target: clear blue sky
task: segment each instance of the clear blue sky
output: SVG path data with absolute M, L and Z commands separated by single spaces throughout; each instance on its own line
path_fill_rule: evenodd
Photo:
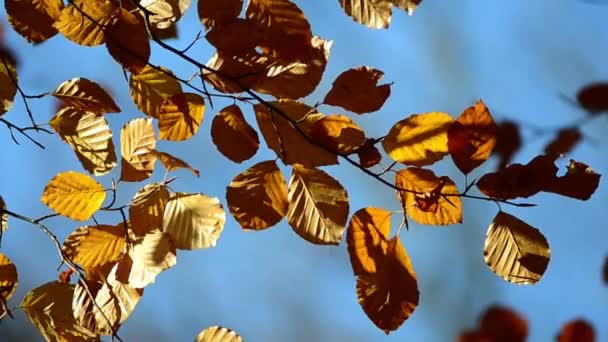
M 417 272 L 421 294 L 420 306 L 398 331 L 386 336 L 369 321 L 356 301 L 355 284 L 344 243 L 337 247 L 316 247 L 300 239 L 285 223 L 260 233 L 244 233 L 229 215 L 222 237 L 214 249 L 178 253 L 178 266 L 158 276 L 156 284 L 149 286 L 132 316 L 120 330 L 126 341 L 189 341 L 203 328 L 215 324 L 234 328 L 248 341 L 451 341 L 464 329 L 475 327 L 478 315 L 491 303 L 510 305 L 530 319 L 530 341 L 549 341 L 566 321 L 583 316 L 595 325 L 599 341 L 608 341 L 608 288 L 601 282 L 600 267 L 608 252 L 607 210 L 608 194 L 605 175 L 595 196 L 588 203 L 545 194 L 531 198 L 538 208 L 503 208 L 542 230 L 552 247 L 552 258 L 544 277 L 537 286 L 513 286 L 494 275 L 483 262 L 482 251 L 485 232 L 497 209 L 493 204 L 464 201 L 464 225 L 445 227 L 415 226 L 401 235 Z M 585 114 L 560 99 L 560 94 L 574 95 L 577 89 L 593 80 L 608 80 L 608 5 L 595 5 L 588 1 L 445 1 L 425 0 L 412 17 L 396 11 L 390 30 L 376 31 L 361 27 L 344 14 L 337 1 L 296 1 L 308 16 L 315 34 L 335 41 L 323 83 L 307 100 L 312 103 L 320 100 L 340 71 L 365 64 L 385 71 L 386 82 L 393 82 L 392 96 L 380 112 L 355 118 L 373 136 L 385 135 L 393 123 L 415 112 L 442 111 L 455 115 L 481 97 L 498 120 L 506 118 L 525 123 L 525 127 L 558 128 Z M 121 71 L 103 47 L 81 48 L 58 36 L 34 49 L 8 27 L 6 40 L 21 58 L 20 79 L 25 92 L 33 94 L 51 90 L 63 81 L 81 75 L 110 87 L 124 113 L 108 116 L 117 144 L 121 126 L 131 118 L 141 116 L 132 102 Z M 0 127 L 0 192 L 12 210 L 34 217 L 50 212 L 38 199 L 45 185 L 58 171 L 83 170 L 70 149 L 55 136 L 41 137 L 48 149 L 41 151 L 24 140 L 21 146 L 14 145 L 4 127 Z M 225 199 L 225 187 L 236 174 L 259 161 L 274 157 L 268 152 L 259 153 L 254 159 L 237 166 L 220 156 L 208 137 L 211 120 L 220 103 L 213 110 L 208 107 L 202 128 L 196 138 L 184 143 L 162 142 L 159 147 L 185 159 L 202 172 L 199 180 L 187 172 L 178 172 L 175 190 L 204 193 Z M 36 228 L 11 220 L 0 249 L 17 264 L 21 284 L 9 305 L 16 306 L 29 290 L 56 277 L 57 258 L 51 242 Z M 369 205 L 398 209 L 394 193 L 347 166 L 326 168 L 349 190 L 352 212 Z M 587 139 L 569 157 L 589 163 L 599 174 L 608 172 L 606 128 L 608 123 L 605 116 L 582 128 Z M 515 161 L 524 163 L 541 152 L 550 135 L 537 135 L 526 129 L 526 147 L 515 156 Z M 195 8 L 191 8 L 180 24 L 181 39 L 173 44 L 184 48 L 200 28 Z M 166 66 L 185 78 L 195 71 L 155 49 L 151 61 Z M 0 338 L 9 326 L 25 334 L 35 329 L 22 312 L 16 312 L 16 321 L 4 321 L 0 326 Z M 53 115 L 53 100 L 36 100 L 33 107 L 37 119 L 43 123 Z M 62 239 L 79 225 L 69 220 L 53 219 L 48 223 Z M 28 122 L 20 99 L 5 118 L 19 124 Z M 452 176 L 461 188 L 463 183 L 448 158 L 435 169 L 437 173 Z M 203 40 L 190 51 L 192 56 L 205 62 L 213 53 Z M 126 203 L 138 187 L 121 185 L 119 202 Z M 492 159 L 472 176 L 493 168 L 496 161 Z M 107 185 L 118 176 L 118 169 L 101 180 Z M 105 216 L 105 223 L 118 223 L 119 217 Z M 336 108 L 325 107 L 325 113 L 342 113 Z M 254 122 L 251 110 L 244 107 L 247 117 Z

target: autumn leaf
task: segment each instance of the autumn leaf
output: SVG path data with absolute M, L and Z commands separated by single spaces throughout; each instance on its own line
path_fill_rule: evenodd
M 163 222 L 163 231 L 169 234 L 175 243 L 176 248 L 188 250 L 214 247 L 216 244 L 224 227 L 225 221 L 225 212 L 217 197 L 210 197 L 203 194 L 197 194 L 175 193 L 170 198 L 165 208 Z
M 431 112 L 433 113 L 415 114 L 398 122 L 393 126 L 382 142 L 383 147 L 390 157 L 397 161 L 408 165 L 419 166 L 430 165 L 442 159 L 448 152 L 448 141 L 447 132 L 454 120 L 447 114 L 439 112 Z
M 568 322 L 563 326 L 557 338 L 557 342 L 593 342 L 596 340 L 595 335 L 596 337 L 595 331 L 593 327 L 590 323 L 583 319 L 577 319 Z
M 108 0 L 73 0 L 63 9 L 53 25 L 55 29 L 61 33 L 68 39 L 80 45 L 87 46 L 93 46 L 103 44 L 105 41 L 104 29 L 111 21 L 113 12 L 116 8 L 114 4 Z
M 422 1 L 423 0 L 392 0 L 394 6 L 404 10 L 411 16 L 417 7 Z
M 211 135 L 213 142 L 217 148 L 224 156 L 233 161 L 239 163 L 254 156 L 259 147 L 259 139 L 256 131 L 248 123 L 237 105 L 231 105 L 224 108 L 217 113 L 213 120 L 211 130 Z
M 496 126 L 488 109 L 480 99 L 475 105 L 465 109 L 461 115 L 452 124 L 448 130 L 448 149 L 455 164 L 465 175 L 469 173 L 488 159 L 496 143 Z
M 505 307 L 493 305 L 486 310 L 480 318 L 480 325 L 478 329 L 474 331 L 463 333 L 457 341 L 461 342 L 525 342 L 528 335 L 528 322 L 519 313 Z
M 11 298 L 15 291 L 18 285 L 18 275 L 16 266 L 13 263 L 6 255 L 0 253 L 0 301 L 5 303 Z M 5 306 L 0 303 L 0 319 L 6 312 L 4 310 Z
M 349 199 L 346 191 L 339 182 L 323 171 L 313 168 L 309 168 L 296 164 L 293 168 L 288 187 L 288 211 L 286 216 L 289 223 L 296 233 L 309 242 L 316 244 L 339 244 L 346 224 L 349 208 Z
M 157 158 L 153 151 L 156 149 L 156 140 L 151 118 L 146 119 L 140 118 L 129 121 L 121 130 L 121 153 L 122 157 L 121 168 L 121 180 L 126 181 L 140 181 L 149 177 L 152 175 Z
M 390 23 L 392 14 L 392 0 L 340 0 L 340 4 L 344 10 L 353 20 L 370 28 L 379 29 L 384 29 L 388 27 Z
M 171 71 L 163 67 L 155 68 L 147 64 L 140 73 L 131 75 L 129 83 L 131 97 L 139 109 L 146 114 L 157 119 L 161 108 L 166 99 L 178 93 L 182 93 L 182 89 L 180 84 L 174 77 Z
M 488 229 L 484 247 L 484 259 L 492 271 L 507 281 L 518 284 L 534 284 L 538 282 L 544 273 L 550 258 L 550 249 L 547 241 L 540 231 L 517 218 L 507 213 L 500 211 L 493 220 Z
M 139 74 L 147 64 L 151 53 L 150 44 L 147 31 L 144 20 L 139 14 L 134 14 L 123 8 L 120 8 L 115 15 L 110 25 L 106 28 L 105 32 L 106 46 L 111 56 L 119 63 L 133 74 Z
M 86 78 L 78 77 L 66 81 L 60 84 L 51 94 L 63 102 L 65 105 L 73 107 L 82 111 L 87 111 L 100 114 L 120 112 L 121 111 L 107 91 L 103 89 L 100 85 Z
M 139 4 L 148 12 L 152 14 L 149 17 L 150 22 L 154 28 L 162 30 L 167 29 L 174 25 L 183 16 L 185 11 L 189 8 L 191 0 L 141 0 Z
M 577 94 L 577 100 L 581 107 L 583 108 L 593 115 L 599 114 L 603 112 L 608 111 L 608 82 L 596 82 L 587 85 L 580 89 Z
M 192 93 L 178 93 L 166 99 L 162 105 L 158 116 L 159 138 L 174 141 L 180 141 L 189 139 L 196 134 L 203 119 L 205 107 L 204 100 L 200 95 Z
M 222 327 L 216 326 L 212 326 L 203 330 L 199 333 L 195 339 L 195 342 L 243 342 L 242 338 L 235 332 L 229 329 Z
M 143 236 L 155 229 L 161 229 L 165 207 L 169 199 L 170 195 L 166 186 L 162 183 L 152 183 L 146 185 L 136 193 L 129 205 L 129 218 L 131 229 L 136 236 Z
M 372 207 L 368 207 L 359 210 L 353 215 L 347 230 L 347 239 L 348 251 L 353 271 L 356 276 L 363 276 L 376 274 L 379 270 L 386 256 L 387 252 L 391 221 L 391 213 L 384 209 Z
M 342 115 L 328 115 L 314 122 L 310 129 L 310 134 L 313 139 L 327 148 L 332 151 L 343 154 L 349 154 L 361 147 L 366 140 L 364 131 L 353 120 L 346 116 Z
M 168 153 L 154 150 L 152 152 L 158 159 L 168 172 L 170 172 L 179 169 L 184 168 L 192 172 L 196 177 L 200 177 L 200 172 L 192 167 L 187 163 L 179 158 L 175 157 Z
M 264 161 L 256 164 L 235 177 L 227 188 L 226 198 L 230 212 L 244 229 L 250 229 L 259 230 L 268 228 L 276 224 L 284 217 L 287 212 L 288 205 L 287 188 L 284 177 L 274 161 Z
M 380 163 L 382 156 L 379 151 L 375 146 L 375 141 L 372 139 L 367 139 L 364 143 L 360 148 L 356 150 L 356 152 L 359 158 L 359 164 L 365 168 L 370 168 Z
M 560 156 L 569 152 L 574 148 L 583 136 L 577 127 L 571 127 L 559 130 L 554 138 L 545 146 L 544 151 L 546 155 Z
M 330 105 L 339 106 L 347 110 L 360 114 L 372 112 L 379 110 L 390 95 L 390 84 L 377 85 L 384 73 L 382 71 L 366 66 L 350 69 L 344 72 L 336 78 L 329 93 L 325 97 L 323 103 Z
M 493 151 L 500 159 L 496 169 L 499 170 L 505 168 L 511 161 L 514 155 L 521 147 L 521 137 L 519 125 L 511 121 L 503 121 L 497 125 L 497 140 Z
M 105 199 L 106 195 L 104 188 L 92 178 L 84 174 L 73 171 L 66 172 L 57 174 L 47 185 L 44 190 L 41 201 L 50 208 L 59 214 L 78 221 L 86 221 L 100 208 Z
M 266 40 L 265 31 L 257 24 L 250 20 L 238 18 L 234 18 L 212 28 L 205 36 L 208 42 L 224 55 L 244 57 L 250 54 L 256 54 L 255 49 Z
M 214 88 L 222 93 L 229 94 L 240 93 L 247 89 L 251 88 L 259 78 L 263 76 L 268 66 L 267 57 L 261 56 L 257 54 L 249 54 L 245 56 L 233 56 L 218 51 L 208 61 L 205 69 L 202 73 L 202 78 Z M 216 72 L 209 71 L 214 69 Z
M 0 117 L 9 110 L 12 106 L 14 98 L 17 92 L 17 82 L 18 80 L 16 68 L 14 64 L 6 53 L 0 51 Z
M 403 169 L 396 174 L 395 185 L 408 191 L 400 191 L 398 195 L 402 205 L 407 215 L 420 224 L 435 225 L 446 225 L 462 223 L 462 204 L 457 187 L 451 179 L 446 176 L 438 177 L 430 170 L 411 167 L 412 168 Z
M 54 21 L 58 18 L 64 6 L 63 0 L 34 0 L 30 1 L 16 0 L 5 0 L 5 6 L 8 16 L 8 20 L 15 31 L 25 38 L 31 43 L 40 43 L 54 36 L 58 32 L 53 26 Z
M 0 214 L 0 236 L 1 238 L 1 234 L 5 231 L 8 230 L 8 214 L 3 211 L 7 210 L 7 205 L 1 195 L 0 197 L 0 211 L 2 211 Z
M 229 22 L 238 17 L 242 9 L 243 4 L 243 0 L 204 0 L 202 1 L 198 1 L 198 14 L 201 22 L 207 30 L 227 22 Z

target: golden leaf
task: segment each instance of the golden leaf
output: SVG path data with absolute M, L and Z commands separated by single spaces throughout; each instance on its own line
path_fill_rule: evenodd
M 430 112 L 432 113 L 416 114 L 398 122 L 393 126 L 382 142 L 384 148 L 391 158 L 399 162 L 409 165 L 419 166 L 430 165 L 442 159 L 448 152 L 447 135 L 447 131 L 454 120 L 447 114 L 439 112 Z
M 8 19 L 15 31 L 25 38 L 31 43 L 40 43 L 54 36 L 58 32 L 53 26 L 54 21 L 58 18 L 64 6 L 63 1 L 59 0 L 31 0 L 27 1 L 21 0 L 5 0 L 5 7 L 8 15 Z
M 218 71 L 214 72 L 204 69 L 202 74 L 205 81 L 212 85 L 217 90 L 225 94 L 236 93 L 241 93 L 246 89 L 250 89 L 260 77 L 262 77 L 267 67 L 267 57 L 256 54 L 248 54 L 244 56 L 234 56 L 217 52 L 209 60 L 206 65 L 209 69 Z
M 83 111 L 87 111 L 100 114 L 107 113 L 112 113 L 121 111 L 112 98 L 101 86 L 96 83 L 85 78 L 79 77 L 68 80 L 60 84 L 51 94 L 60 100 L 66 105 Z
M 323 171 L 316 169 L 310 169 L 297 164 L 293 168 L 288 188 L 288 199 L 289 205 L 287 215 L 288 222 L 295 232 L 308 241 L 315 244 L 339 244 L 343 234 L 349 211 L 349 199 L 346 191 L 339 182 Z
M 158 116 L 159 138 L 167 140 L 178 141 L 187 140 L 196 134 L 203 119 L 205 107 L 203 98 L 199 95 L 191 93 L 178 93 L 166 99 L 162 105 Z
M 190 5 L 191 0 L 143 0 L 138 4 L 145 8 L 150 14 L 150 22 L 155 29 L 163 30 L 172 27 L 183 15 Z
M 74 293 L 74 285 L 57 281 L 46 283 L 28 293 L 24 298 L 20 305 L 30 320 L 38 329 L 44 338 L 48 341 L 99 341 L 99 337 L 90 331 L 76 323 L 72 310 L 72 300 Z
M 0 52 L 0 116 L 7 112 L 12 106 L 14 98 L 17 92 L 17 84 L 18 78 L 16 68 L 8 55 L 1 51 Z
M 323 103 L 335 106 L 339 106 L 347 110 L 360 114 L 372 112 L 379 110 L 390 95 L 390 84 L 376 85 L 384 74 L 382 71 L 366 66 L 350 69 L 339 75 L 335 80 L 330 91 L 325 97 Z
M 12 296 L 17 288 L 18 282 L 18 276 L 16 267 L 8 257 L 1 253 L 0 254 L 0 300 L 4 302 L 8 301 Z M 0 319 L 3 315 L 3 310 L 4 306 L 0 305 Z
M 0 238 L 2 233 L 8 229 L 8 214 L 5 212 L 1 212 L 0 215 Z M 7 205 L 1 195 L 0 197 L 0 211 L 5 210 L 7 210 Z
M 200 172 L 196 169 L 192 168 L 189 164 L 179 158 L 175 157 L 168 153 L 154 150 L 153 152 L 168 172 L 170 172 L 178 169 L 183 168 L 187 169 L 192 172 L 195 176 L 200 177 Z
M 139 74 L 147 64 L 151 53 L 150 44 L 147 31 L 144 20 L 139 14 L 134 14 L 123 8 L 120 8 L 113 21 L 106 30 L 106 46 L 110 54 L 119 63 L 133 74 Z
M 176 248 L 188 250 L 206 248 L 215 246 L 224 227 L 225 221 L 225 212 L 217 197 L 209 197 L 203 194 L 194 194 L 176 193 L 171 197 L 166 206 L 163 221 L 163 231 L 167 232 L 176 244 Z
M 422 1 L 423 0 L 392 0 L 394 6 L 395 6 L 404 10 L 411 16 L 417 7 Z
M 277 154 L 285 164 L 293 164 L 297 163 L 309 167 L 337 164 L 337 155 L 326 150 L 319 146 L 312 143 L 306 138 L 285 118 L 274 110 L 269 108 L 264 104 L 256 104 L 254 107 L 259 128 L 266 141 L 267 145 Z M 281 100 L 268 103 L 282 113 L 293 122 L 297 123 L 298 127 L 304 134 L 309 135 L 311 126 L 321 115 L 303 103 L 289 100 Z
M 73 149 L 84 168 L 88 171 L 96 176 L 104 175 L 110 172 L 116 165 L 116 157 L 109 124 L 103 116 L 95 113 L 82 111 L 71 107 L 62 108 L 49 122 L 52 129 Z
M 198 14 L 200 20 L 207 30 L 209 30 L 218 25 L 229 22 L 238 17 L 242 9 L 243 4 L 243 0 L 205 0 L 201 1 L 198 1 Z
M 73 171 L 66 172 L 57 174 L 45 187 L 41 200 L 47 206 L 59 214 L 78 221 L 86 221 L 100 208 L 105 199 L 106 195 L 104 188 L 92 178 L 84 174 Z
M 145 186 L 137 192 L 129 205 L 129 219 L 132 231 L 137 236 L 143 236 L 153 230 L 162 228 L 162 224 L 165 207 L 169 199 L 169 192 L 164 184 L 160 183 L 152 183 Z
M 366 140 L 364 131 L 349 117 L 342 115 L 328 115 L 314 122 L 310 130 L 312 138 L 330 150 L 345 154 L 349 154 L 363 145 Z
M 121 131 L 121 153 L 122 157 L 121 170 L 121 180 L 126 181 L 140 181 L 151 176 L 157 159 L 154 153 L 156 146 L 156 140 L 151 118 L 146 119 L 138 118 L 131 121 L 124 126 Z
M 257 151 L 259 147 L 259 139 L 257 133 L 246 121 L 240 109 L 237 105 L 231 105 L 221 110 L 216 115 L 213 120 L 211 130 L 211 137 L 218 150 L 226 157 L 231 160 L 238 163 L 251 158 Z
M 550 257 L 550 249 L 547 241 L 540 231 L 517 218 L 507 213 L 500 211 L 495 217 L 489 227 L 486 237 L 484 248 L 484 259 L 492 271 L 507 281 L 518 284 L 534 284 L 539 281 L 547 267 Z
M 129 84 L 130 90 L 130 95 L 139 109 L 146 114 L 154 118 L 158 118 L 161 107 L 166 99 L 182 91 L 181 85 L 173 76 L 173 72 L 160 66 L 160 70 L 147 64 L 140 73 L 131 75 Z
M 390 23 L 392 14 L 392 1 L 396 0 L 340 0 L 340 3 L 344 10 L 353 20 L 370 28 L 379 29 L 383 29 L 388 27 Z
M 348 251 L 354 274 L 360 276 L 374 274 L 378 272 L 387 254 L 388 240 L 390 232 L 391 218 L 391 213 L 384 209 L 372 207 L 369 207 L 358 210 L 352 217 L 347 232 L 347 237 Z
M 60 15 L 54 23 L 53 26 L 68 39 L 80 45 L 89 46 L 101 45 L 105 42 L 104 28 L 110 23 L 113 13 L 116 7 L 110 0 L 73 0 L 61 11 Z
M 85 270 L 88 280 L 103 280 L 115 262 L 119 260 L 125 250 L 126 242 L 125 234 L 126 230 L 123 224 L 115 226 L 106 225 L 88 226 L 79 227 L 69 235 L 65 239 L 62 250 L 66 257 L 78 264 Z
M 203 330 L 199 333 L 195 339 L 195 342 L 243 342 L 243 339 L 235 332 L 229 329 L 222 327 L 216 326 L 212 326 Z
M 377 327 L 381 329 L 387 334 L 401 326 L 405 320 L 409 318 L 419 303 L 419 293 L 416 275 L 409 257 L 397 235 L 388 241 L 386 255 L 379 265 L 379 269 L 373 274 L 358 277 L 356 287 L 358 300 L 364 311 Z
M 454 121 L 448 130 L 448 149 L 453 160 L 457 167 L 466 175 L 487 160 L 491 154 L 493 149 L 496 144 L 496 133 L 497 129 L 493 119 L 488 109 L 480 99 L 475 105 L 468 108 Z
M 401 202 L 408 216 L 420 224 L 433 225 L 448 225 L 462 222 L 462 204 L 457 187 L 449 177 L 438 177 L 430 170 L 411 167 L 412 168 L 402 169 L 396 174 L 395 183 L 397 187 L 405 189 L 410 191 L 402 191 L 398 194 Z
M 244 229 L 252 229 L 259 230 L 268 228 L 279 222 L 286 214 L 288 205 L 287 194 L 287 188 L 284 177 L 274 161 L 265 161 L 256 164 L 235 177 L 227 188 L 226 198 L 230 212 Z

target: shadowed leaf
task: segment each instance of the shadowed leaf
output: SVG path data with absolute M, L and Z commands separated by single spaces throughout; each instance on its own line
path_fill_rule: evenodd
M 259 147 L 259 139 L 257 133 L 248 123 L 237 105 L 230 105 L 217 113 L 213 120 L 211 130 L 211 136 L 213 141 L 217 148 L 224 156 L 233 161 L 239 163 L 254 156 Z
M 63 1 L 59 0 L 5 0 L 5 6 L 8 16 L 8 20 L 15 31 L 25 38 L 31 43 L 40 43 L 54 36 L 58 32 L 53 26 L 54 21 L 58 18 L 64 6 Z
M 382 71 L 366 66 L 361 66 L 344 72 L 336 78 L 329 93 L 325 97 L 323 103 L 330 105 L 339 106 L 347 110 L 360 114 L 372 112 L 379 110 L 390 95 L 390 84 L 377 85 L 384 73 Z

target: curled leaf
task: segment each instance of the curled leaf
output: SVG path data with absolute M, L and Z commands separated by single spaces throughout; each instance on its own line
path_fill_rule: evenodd
M 196 177 L 200 177 L 200 172 L 196 169 L 192 168 L 189 164 L 182 160 L 167 153 L 154 150 L 152 152 L 158 159 L 168 172 L 170 172 L 179 169 L 184 168 L 192 172 Z

